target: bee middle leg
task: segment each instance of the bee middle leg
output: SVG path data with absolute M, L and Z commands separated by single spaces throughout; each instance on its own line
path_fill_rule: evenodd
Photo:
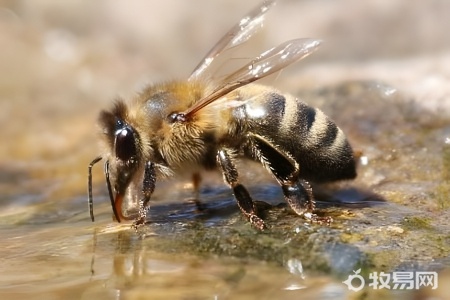
M 308 182 L 300 178 L 300 167 L 296 161 L 288 154 L 278 149 L 263 137 L 254 135 L 252 141 L 252 152 L 275 177 L 281 186 L 286 201 L 295 213 L 313 222 L 322 223 L 327 223 L 331 222 L 331 219 L 326 217 L 322 218 L 312 213 L 315 208 L 315 204 L 312 190 Z
M 200 184 L 202 179 L 200 173 L 196 172 L 192 174 L 193 197 L 186 200 L 190 203 L 196 204 L 195 205 L 198 212 L 202 212 L 206 210 L 206 205 L 200 201 Z
M 225 181 L 230 185 L 233 190 L 234 195 L 237 201 L 239 207 L 241 211 L 249 220 L 252 225 L 261 230 L 265 229 L 265 224 L 263 220 L 257 216 L 256 208 L 250 195 L 246 188 L 239 182 L 238 177 L 238 173 L 236 168 L 229 153 L 226 150 L 222 149 L 218 151 L 217 158 L 219 165 L 221 166 Z

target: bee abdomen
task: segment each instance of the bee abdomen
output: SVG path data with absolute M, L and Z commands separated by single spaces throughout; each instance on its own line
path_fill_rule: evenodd
M 330 120 L 321 110 L 304 105 L 302 102 L 298 110 L 298 117 L 296 126 L 292 127 L 300 129 L 303 134 L 303 146 L 309 150 L 326 151 L 333 151 L 333 149 L 338 149 L 344 146 L 346 138 L 341 129 L 337 127 L 335 123 Z
M 288 126 L 280 127 L 288 131 L 284 133 L 280 132 L 280 136 L 285 135 L 289 132 L 292 137 L 287 143 L 279 141 L 295 158 L 299 163 L 302 177 L 313 181 L 320 182 L 354 178 L 356 175 L 356 166 L 353 151 L 343 131 L 320 110 L 309 106 L 297 99 L 291 98 L 286 98 L 286 110 L 295 108 L 296 113 L 295 123 L 292 119 L 292 117 L 285 113 L 282 123 L 287 122 Z
M 252 131 L 256 134 L 263 136 L 288 153 L 299 163 L 301 178 L 317 182 L 322 182 L 354 178 L 356 174 L 356 166 L 353 151 L 343 131 L 320 110 L 310 106 L 289 95 L 272 94 L 266 96 L 264 102 L 250 103 L 246 106 L 247 110 L 247 116 L 253 124 Z M 253 112 L 260 112 L 263 106 L 266 115 L 259 115 Z

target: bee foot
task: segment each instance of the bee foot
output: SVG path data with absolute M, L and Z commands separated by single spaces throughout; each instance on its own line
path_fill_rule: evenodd
M 308 212 L 303 214 L 303 216 L 309 221 L 314 224 L 330 226 L 333 221 L 334 220 L 330 217 L 320 217 L 313 213 Z
M 267 228 L 263 220 L 257 216 L 255 215 L 250 215 L 249 219 L 251 224 L 257 228 L 258 229 L 262 231 Z
M 187 201 L 185 202 L 191 203 L 189 204 L 194 204 L 196 207 L 197 212 L 203 212 L 207 210 L 207 209 L 206 205 L 199 200 L 200 199 L 194 198 L 189 198 L 185 200 Z
M 145 225 L 145 219 L 147 218 L 143 217 L 139 217 L 141 218 L 136 219 L 133 223 L 131 227 L 137 231 L 138 231 L 138 229 L 144 225 Z

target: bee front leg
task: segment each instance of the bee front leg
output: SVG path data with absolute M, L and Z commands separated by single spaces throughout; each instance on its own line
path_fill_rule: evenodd
M 265 225 L 263 220 L 257 216 L 256 212 L 256 208 L 254 204 L 252 199 L 247 190 L 243 185 L 239 183 L 237 170 L 234 164 L 230 155 L 226 150 L 223 149 L 218 151 L 217 160 L 222 169 L 223 175 L 225 180 L 232 188 L 239 207 L 241 211 L 249 220 L 252 225 L 261 230 L 265 229 Z
M 134 222 L 132 226 L 137 229 L 139 226 L 145 224 L 147 213 L 150 205 L 148 205 L 155 188 L 156 178 L 155 164 L 151 162 L 147 162 L 145 166 L 143 183 L 142 190 L 143 197 L 139 202 L 139 209 L 138 216 Z

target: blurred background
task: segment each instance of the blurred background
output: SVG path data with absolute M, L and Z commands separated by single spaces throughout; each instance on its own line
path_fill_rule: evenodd
M 109 107 L 117 96 L 128 97 L 148 83 L 174 78 L 186 78 L 200 59 L 225 31 L 245 13 L 260 2 L 254 0 L 243 2 L 235 0 L 217 1 L 198 0 L 190 2 L 180 0 L 156 1 L 46 1 L 4 1 L 0 2 L 0 118 L 3 140 L 0 147 L 0 163 L 8 179 L 17 172 L 29 174 L 39 173 L 40 178 L 60 179 L 61 183 L 49 185 L 58 198 L 70 186 L 81 192 L 84 188 L 86 162 L 97 153 L 95 129 L 96 117 L 100 109 Z M 292 93 L 304 87 L 312 88 L 347 80 L 379 80 L 388 83 L 422 104 L 434 108 L 448 105 L 450 70 L 449 2 L 444 0 L 418 1 L 400 0 L 387 2 L 346 0 L 334 1 L 323 0 L 309 1 L 286 0 L 279 3 L 268 16 L 265 29 L 251 43 L 255 54 L 289 39 L 299 37 L 312 37 L 324 40 L 322 47 L 313 55 L 283 71 L 274 84 L 278 88 Z

